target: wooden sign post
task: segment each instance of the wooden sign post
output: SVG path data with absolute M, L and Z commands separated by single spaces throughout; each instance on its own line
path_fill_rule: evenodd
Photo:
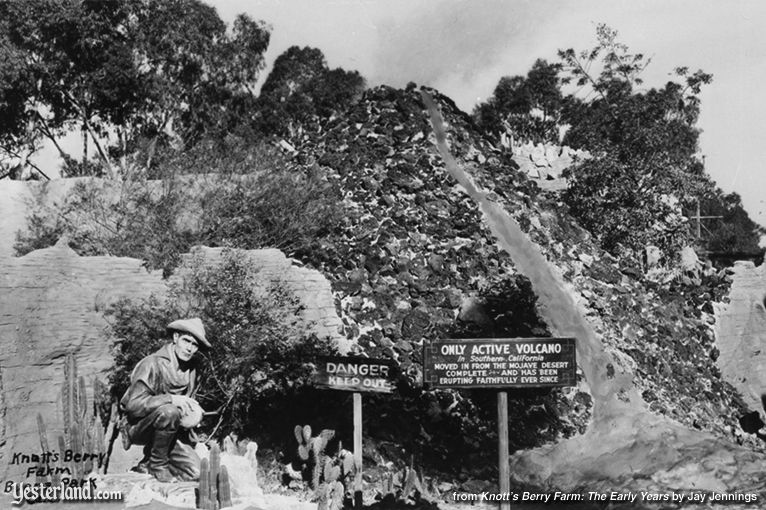
M 508 421 L 508 393 L 505 391 L 499 391 L 497 397 L 498 405 L 498 456 L 499 478 L 499 490 L 501 494 L 510 493 L 510 477 L 509 454 Z M 510 510 L 510 503 L 507 502 L 501 502 L 501 510 Z
M 563 387 L 576 385 L 576 367 L 575 338 L 507 338 L 503 339 L 454 339 L 434 341 L 424 347 L 424 383 L 432 387 L 451 388 L 499 388 L 497 400 L 498 412 L 498 435 L 499 489 L 502 494 L 510 493 L 510 476 L 508 434 L 508 394 L 505 388 L 542 387 Z M 510 502 L 503 501 L 500 505 L 501 510 L 510 510 Z
M 354 428 L 353 432 L 354 452 L 354 463 L 357 468 L 355 473 L 354 484 L 354 509 L 361 509 L 362 505 L 362 476 L 363 458 L 362 453 L 363 445 L 362 422 L 362 394 L 356 391 L 353 395 L 353 418 Z
M 314 377 L 314 385 L 321 388 L 348 391 L 353 391 L 353 428 L 354 459 L 356 470 L 354 481 L 354 508 L 362 509 L 362 454 L 363 442 L 362 419 L 362 392 L 387 393 L 393 393 L 393 362 L 389 360 L 354 357 L 322 357 L 319 362 Z

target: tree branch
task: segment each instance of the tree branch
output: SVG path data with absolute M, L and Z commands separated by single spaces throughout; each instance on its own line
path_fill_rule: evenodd
M 83 126 L 89 134 L 101 158 L 106 165 L 111 178 L 115 179 L 117 176 L 112 163 L 103 149 L 101 144 L 95 135 L 95 133 L 86 115 L 84 109 L 73 96 L 70 92 L 66 91 L 65 95 L 71 104 L 78 110 L 83 121 Z
M 64 151 L 58 143 L 55 137 L 47 124 L 47 122 L 38 111 L 35 111 L 35 114 L 40 124 L 39 131 L 45 136 L 50 140 L 51 140 L 55 147 L 58 151 L 60 156 L 65 160 L 70 158 L 69 154 Z

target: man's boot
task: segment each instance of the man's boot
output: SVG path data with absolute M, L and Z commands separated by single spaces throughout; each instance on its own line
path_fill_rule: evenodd
M 176 436 L 177 431 L 173 430 L 156 430 L 154 435 L 149 462 L 149 473 L 161 482 L 170 482 L 177 481 L 168 468 L 169 462 L 169 453 Z

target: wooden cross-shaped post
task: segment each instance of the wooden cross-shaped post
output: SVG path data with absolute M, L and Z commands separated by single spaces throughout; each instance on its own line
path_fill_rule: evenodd
M 722 216 L 701 216 L 700 203 L 699 199 L 696 199 L 696 215 L 691 217 L 690 219 L 694 219 L 697 221 L 696 234 L 697 239 L 701 239 L 701 230 L 702 226 L 701 224 L 701 220 L 706 219 L 719 219 L 724 217 Z

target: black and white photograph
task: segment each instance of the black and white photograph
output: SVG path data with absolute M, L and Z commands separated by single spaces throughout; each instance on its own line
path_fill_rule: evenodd
M 766 3 L 748 0 L 0 0 L 0 508 L 143 510 L 666 510 L 766 509 L 766 156 L 759 129 L 766 128 Z

